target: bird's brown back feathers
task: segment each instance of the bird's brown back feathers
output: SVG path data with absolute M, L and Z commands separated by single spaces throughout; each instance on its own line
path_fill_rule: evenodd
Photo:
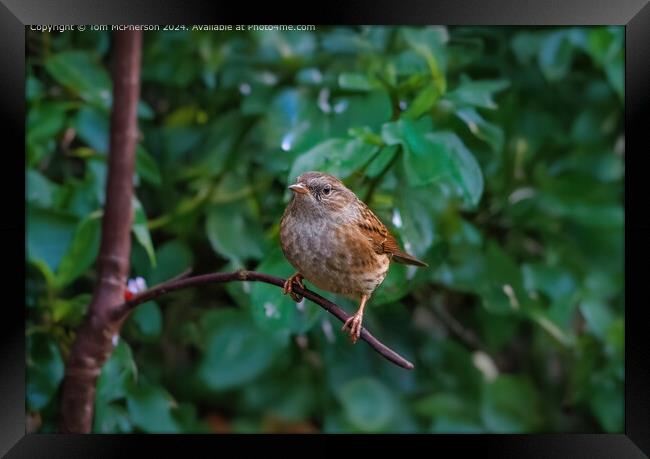
M 356 222 L 363 234 L 369 238 L 377 254 L 384 253 L 390 255 L 394 261 L 404 264 L 427 267 L 426 263 L 403 251 L 399 246 L 398 242 L 385 226 L 366 204 L 362 200 L 358 200 L 361 210 L 361 219 Z

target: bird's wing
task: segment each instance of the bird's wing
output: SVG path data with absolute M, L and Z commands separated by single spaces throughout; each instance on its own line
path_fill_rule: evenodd
M 362 232 L 370 241 L 376 253 L 381 254 L 387 254 L 391 255 L 393 260 L 400 263 L 426 267 L 428 265 L 415 257 L 403 251 L 394 237 L 387 229 L 386 227 L 364 202 L 359 201 L 362 210 L 360 219 L 357 224 Z

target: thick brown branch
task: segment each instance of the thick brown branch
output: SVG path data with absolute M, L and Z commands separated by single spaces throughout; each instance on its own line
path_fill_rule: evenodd
M 122 320 L 114 319 L 113 309 L 121 303 L 129 269 L 130 237 L 132 218 L 133 179 L 137 134 L 137 106 L 139 98 L 140 63 L 142 35 L 138 30 L 115 33 L 115 66 L 113 76 L 114 95 L 112 108 L 107 182 L 100 251 L 98 261 L 98 280 L 85 322 L 79 328 L 68 359 L 62 393 L 60 431 L 78 433 L 90 432 L 92 425 L 96 380 L 112 349 L 112 336 L 119 332 Z
M 263 273 L 242 270 L 228 273 L 214 273 L 179 279 L 174 279 L 154 287 L 137 295 L 131 300 L 115 308 L 112 319 L 119 322 L 124 319 L 132 309 L 141 304 L 170 292 L 209 283 L 219 283 L 237 281 L 258 281 L 282 287 L 286 280 Z M 378 340 L 366 329 L 362 327 L 361 338 L 385 358 L 399 366 L 408 369 L 413 369 L 414 365 Z M 343 322 L 350 317 L 345 311 L 335 304 L 314 292 L 294 285 L 292 290 L 298 294 L 310 300 L 323 308 Z

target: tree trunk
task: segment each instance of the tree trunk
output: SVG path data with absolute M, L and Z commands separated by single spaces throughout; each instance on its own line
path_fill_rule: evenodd
M 88 433 L 92 428 L 96 382 L 102 367 L 113 349 L 113 336 L 119 333 L 123 319 L 114 319 L 113 309 L 123 303 L 123 295 L 129 270 L 131 239 L 130 235 L 133 216 L 132 200 L 133 196 L 133 178 L 137 137 L 137 110 L 140 88 L 140 67 L 142 35 L 140 31 L 124 31 L 115 33 L 115 63 L 113 74 L 113 99 L 110 132 L 110 149 L 108 159 L 108 171 L 100 250 L 98 260 L 98 279 L 85 321 L 78 329 L 76 339 L 71 348 L 64 378 L 61 407 L 60 431 L 70 433 Z

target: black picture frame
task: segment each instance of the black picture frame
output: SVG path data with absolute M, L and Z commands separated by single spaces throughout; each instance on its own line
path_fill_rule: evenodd
M 650 153 L 644 134 L 650 124 L 650 7 L 647 0 L 567 0 L 550 2 L 526 0 L 471 1 L 449 0 L 430 2 L 411 0 L 328 1 L 321 9 L 307 2 L 289 7 L 273 2 L 255 5 L 173 0 L 111 0 L 62 0 L 55 2 L 32 0 L 3 0 L 0 4 L 0 59 L 2 63 L 0 117 L 3 134 L 5 180 L 1 180 L 3 207 L 7 212 L 0 225 L 6 271 L 0 335 L 0 454 L 8 453 L 7 457 L 76 457 L 115 456 L 126 450 L 167 455 L 187 454 L 187 447 L 201 447 L 209 455 L 225 454 L 221 448 L 242 439 L 248 446 L 277 447 L 282 454 L 290 448 L 309 455 L 311 443 L 321 451 L 332 448 L 333 454 L 357 451 L 388 442 L 401 448 L 402 444 L 413 450 L 420 446 L 432 454 L 459 454 L 471 452 L 499 457 L 647 457 L 650 451 L 650 361 L 644 310 L 647 304 L 643 288 L 647 271 L 645 261 L 650 258 L 650 222 L 643 176 L 648 169 L 643 164 Z M 25 211 L 15 190 L 25 186 L 24 178 L 15 172 L 21 170 L 25 143 L 25 25 L 34 24 L 188 24 L 201 23 L 224 24 L 335 24 L 556 25 L 624 25 L 626 29 L 625 122 L 626 159 L 625 194 L 626 325 L 625 334 L 625 434 L 469 435 L 329 436 L 327 440 L 311 437 L 255 436 L 253 442 L 247 437 L 191 435 L 25 435 L 25 383 L 24 290 L 16 293 L 16 301 L 9 300 L 24 276 L 14 265 L 24 266 L 24 254 L 14 240 L 24 238 Z M 333 444 L 343 440 L 347 445 Z

